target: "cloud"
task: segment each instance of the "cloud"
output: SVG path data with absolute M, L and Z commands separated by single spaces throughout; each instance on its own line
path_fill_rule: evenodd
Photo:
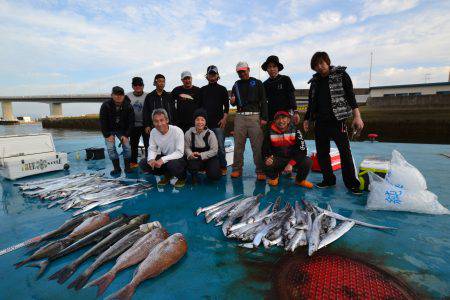
M 365 0 L 363 6 L 361 13 L 361 18 L 366 19 L 370 17 L 382 15 L 387 15 L 402 12 L 411 9 L 415 7 L 419 4 L 419 0 Z

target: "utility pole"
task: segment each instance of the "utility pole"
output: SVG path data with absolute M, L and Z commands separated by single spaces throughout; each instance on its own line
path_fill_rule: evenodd
M 371 76 L 372 72 L 373 56 L 373 52 L 371 52 L 370 55 L 370 62 L 369 77 L 369 90 L 371 86 Z

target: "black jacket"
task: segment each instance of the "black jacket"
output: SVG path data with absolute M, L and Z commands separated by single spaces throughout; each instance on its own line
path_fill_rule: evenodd
M 199 98 L 200 106 L 206 110 L 207 114 L 207 126 L 212 129 L 219 127 L 218 122 L 223 118 L 224 114 L 229 112 L 229 97 L 227 89 L 223 86 L 217 83 L 209 83 L 208 85 L 201 87 L 199 94 Z
M 130 136 L 134 126 L 134 110 L 129 100 L 125 99 L 123 103 L 118 110 L 112 98 L 103 103 L 100 109 L 100 121 L 101 129 L 102 133 L 105 138 L 109 137 L 113 133 L 119 133 L 128 137 Z
M 194 125 L 193 117 L 195 110 L 199 108 L 200 106 L 199 96 L 200 88 L 196 86 L 193 86 L 189 89 L 184 88 L 184 86 L 179 86 L 172 89 L 171 95 L 174 100 L 176 104 L 176 113 L 177 119 L 176 125 L 181 128 L 185 131 Z M 181 96 L 184 94 L 186 94 L 192 97 L 194 99 L 185 98 Z
M 261 81 L 250 76 L 249 80 L 239 80 L 234 84 L 232 89 L 232 93 L 236 98 L 236 103 L 231 105 L 237 106 L 237 112 L 260 112 L 260 119 L 267 121 L 267 101 L 264 87 Z
M 151 116 L 154 109 L 161 108 L 165 109 L 168 114 L 170 124 L 176 124 L 176 113 L 174 101 L 172 97 L 169 92 L 163 91 L 160 97 L 157 93 L 155 89 L 150 93 L 149 93 L 145 99 L 143 109 L 143 127 L 153 127 Z
M 275 78 L 268 78 L 263 84 L 265 89 L 266 95 L 268 102 L 268 120 L 271 121 L 273 120 L 275 113 L 281 110 L 286 111 L 295 111 L 297 107 L 295 96 L 295 89 L 291 80 L 289 76 L 283 75 L 279 75 Z

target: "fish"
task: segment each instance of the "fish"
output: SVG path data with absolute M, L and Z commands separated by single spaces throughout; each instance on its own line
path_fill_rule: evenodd
M 338 225 L 335 229 L 331 231 L 326 235 L 324 236 L 320 242 L 318 247 L 317 250 L 322 248 L 337 240 L 338 239 L 351 229 L 355 224 L 355 222 L 353 221 L 343 221 L 342 223 Z
M 98 286 L 97 297 L 103 294 L 106 289 L 115 278 L 116 274 L 127 268 L 137 264 L 143 261 L 147 257 L 150 252 L 155 246 L 163 241 L 169 236 L 167 232 L 164 228 L 156 228 L 147 234 L 139 240 L 129 249 L 118 257 L 114 266 L 105 274 L 99 278 L 87 284 L 85 287 L 86 288 L 94 286 Z
M 62 239 L 60 240 L 54 241 L 40 248 L 27 258 L 15 264 L 14 265 L 16 269 L 26 264 L 31 261 L 36 260 L 44 259 L 52 256 L 57 254 L 57 253 L 71 244 L 74 240 L 72 239 Z
M 311 230 L 308 240 L 308 255 L 310 256 L 316 251 L 317 251 L 320 241 L 320 232 L 322 224 L 322 221 L 326 214 L 322 213 L 321 213 L 314 219 Z
M 36 277 L 38 278 L 43 274 L 50 263 L 55 260 L 66 255 L 75 251 L 83 247 L 99 241 L 105 237 L 114 229 L 120 226 L 127 221 L 127 217 L 121 216 L 115 220 L 102 227 L 101 227 L 80 239 L 73 243 L 68 246 L 57 253 L 40 262 L 31 264 L 29 266 L 40 268 Z
M 210 223 L 213 220 L 220 220 L 230 212 L 238 203 L 239 202 L 233 202 L 224 205 L 217 209 L 206 213 L 205 215 L 205 219 L 206 223 Z
M 123 237 L 115 243 L 110 246 L 109 248 L 96 258 L 96 260 L 76 279 L 68 286 L 69 289 L 73 287 L 77 290 L 81 289 L 86 283 L 95 270 L 105 263 L 119 256 L 128 249 L 133 246 L 134 243 L 151 231 L 156 228 L 154 223 L 149 223 L 139 226 L 141 227 L 131 232 Z
M 227 219 L 222 225 L 222 231 L 225 236 L 227 235 L 229 229 L 233 224 L 236 219 L 244 215 L 246 210 L 253 206 L 254 205 L 258 202 L 262 195 L 258 195 L 258 196 L 249 197 L 240 201 L 228 214 L 228 218 Z
M 145 260 L 141 262 L 141 263 L 135 272 L 133 278 L 130 283 L 114 294 L 107 298 L 108 300 L 119 299 L 130 299 L 134 293 L 137 286 L 143 281 L 157 276 L 176 263 L 187 253 L 187 244 L 184 236 L 180 233 L 175 233 L 162 242 L 155 246 L 151 251 Z
M 297 230 L 290 242 L 286 247 L 285 250 L 288 251 L 294 252 L 297 247 L 301 246 L 307 245 L 308 242 L 306 236 L 305 230 Z
M 205 212 L 212 209 L 216 207 L 218 207 L 233 200 L 242 196 L 242 194 L 239 194 L 239 195 L 231 197 L 222 201 L 216 203 L 207 207 L 203 208 L 199 207 L 196 211 L 196 215 L 198 216 L 199 215 L 203 212 Z
M 95 215 L 86 219 L 78 226 L 68 235 L 68 238 L 75 239 L 82 237 L 88 234 L 109 223 L 110 222 L 110 218 L 109 214 L 105 214 L 102 213 Z
M 93 211 L 86 214 L 67 220 L 61 225 L 57 228 L 38 237 L 34 239 L 33 243 L 32 243 L 27 246 L 31 247 L 35 246 L 47 240 L 66 234 L 72 231 L 85 220 L 90 217 L 91 217 L 96 215 L 100 213 L 97 211 Z
M 72 262 L 61 269 L 49 277 L 50 280 L 57 279 L 57 282 L 61 284 L 65 282 L 77 269 L 80 265 L 90 257 L 98 254 L 104 251 L 106 248 L 120 239 L 125 235 L 139 227 L 141 224 L 147 220 L 149 216 L 146 214 L 144 214 L 134 218 L 127 224 L 122 225 L 112 232 L 98 243 Z

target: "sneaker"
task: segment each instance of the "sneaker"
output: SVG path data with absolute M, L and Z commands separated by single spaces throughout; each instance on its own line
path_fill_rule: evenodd
M 299 181 L 295 181 L 295 183 L 296 185 L 310 189 L 314 188 L 313 187 L 313 184 L 310 182 L 306 180 L 305 180 L 298 182 Z
M 159 186 L 164 186 L 168 184 L 172 178 L 172 176 L 164 175 L 163 177 L 158 183 Z
M 132 162 L 131 164 L 130 162 L 130 168 L 133 169 L 140 167 L 139 166 L 139 164 L 137 163 Z
M 263 173 L 257 173 L 257 180 L 260 181 L 265 181 L 266 179 L 266 175 Z
M 226 176 L 227 172 L 227 167 L 221 167 L 220 170 L 221 170 L 221 174 L 222 176 Z
M 360 187 L 354 187 L 348 190 L 350 191 L 350 192 L 355 195 L 361 195 L 364 193 L 358 188 Z
M 181 188 L 185 186 L 185 181 L 187 180 L 183 179 L 178 179 L 175 184 L 174 186 L 177 188 Z
M 229 175 L 233 178 L 238 178 L 242 176 L 242 170 L 236 170 L 234 171 Z
M 269 177 L 268 182 L 268 184 L 271 186 L 277 186 L 279 183 L 279 177 L 275 177 L 277 178 L 271 179 Z
M 110 171 L 110 176 L 116 177 L 121 175 L 121 169 L 112 169 L 114 170 Z
M 326 188 L 333 187 L 337 184 L 333 183 L 331 183 L 323 181 L 322 182 L 315 185 L 319 188 Z

